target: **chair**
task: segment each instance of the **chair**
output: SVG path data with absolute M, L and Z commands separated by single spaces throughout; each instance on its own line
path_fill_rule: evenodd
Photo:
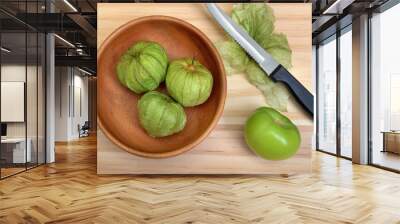
M 78 126 L 79 138 L 84 137 L 90 136 L 89 135 L 90 125 L 89 121 L 85 121 L 85 122 L 81 127 L 78 123 Z

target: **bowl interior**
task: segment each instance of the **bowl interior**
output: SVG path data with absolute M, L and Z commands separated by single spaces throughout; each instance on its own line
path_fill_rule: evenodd
M 151 16 L 132 21 L 114 32 L 103 44 L 99 52 L 98 61 L 98 113 L 99 123 L 106 136 L 125 150 L 138 155 L 150 157 L 163 157 L 172 156 L 188 150 L 205 138 L 215 125 L 222 112 L 226 93 L 226 81 L 222 62 L 211 42 L 198 30 L 186 22 L 169 17 L 159 16 Z M 138 120 L 137 103 L 141 95 L 135 94 L 120 84 L 115 71 L 116 65 L 121 55 L 131 46 L 138 41 L 142 40 L 159 42 L 166 50 L 170 60 L 186 57 L 194 57 L 210 70 L 214 79 L 213 90 L 208 100 L 201 105 L 185 109 L 187 117 L 187 123 L 183 131 L 177 134 L 161 138 L 151 138 L 141 127 Z M 158 90 L 166 92 L 164 84 Z

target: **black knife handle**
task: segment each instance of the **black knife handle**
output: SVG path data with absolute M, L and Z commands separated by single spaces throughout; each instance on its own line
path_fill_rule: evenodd
M 294 77 L 281 65 L 278 66 L 270 76 L 270 77 L 276 81 L 283 82 L 281 83 L 287 84 L 286 85 L 295 97 L 297 100 L 310 115 L 313 116 L 314 107 L 313 109 L 314 102 L 314 98 L 312 94 Z

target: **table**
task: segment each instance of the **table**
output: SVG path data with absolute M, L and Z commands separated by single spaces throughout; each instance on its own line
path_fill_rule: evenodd
M 2 151 L 2 157 L 6 159 L 6 163 L 22 163 L 31 162 L 31 148 L 32 142 L 30 138 L 24 139 L 26 138 L 4 138 L 6 139 L 1 139 Z M 26 142 L 28 143 L 25 152 L 25 146 Z M 14 146 L 11 149 L 10 146 Z
M 400 131 L 384 131 L 380 132 L 383 134 L 383 148 L 382 152 L 389 152 L 393 153 L 400 154 Z
M 261 159 L 249 150 L 243 138 L 243 126 L 247 118 L 257 107 L 265 105 L 265 99 L 259 90 L 248 82 L 243 74 L 235 74 L 227 77 L 227 95 L 224 112 L 217 125 L 205 140 L 191 150 L 178 156 L 164 159 L 149 159 L 133 155 L 123 150 L 109 140 L 99 128 L 97 132 L 97 174 L 211 174 L 286 174 L 311 172 L 311 147 L 313 131 L 313 121 L 292 97 L 289 103 L 288 110 L 285 114 L 298 126 L 301 134 L 302 142 L 298 153 L 289 159 L 281 161 L 270 161 Z M 213 43 L 226 39 L 226 34 L 218 24 L 211 18 L 203 4 L 184 3 L 180 4 L 145 3 L 125 4 L 100 3 L 97 5 L 98 11 L 98 46 L 100 46 L 107 37 L 120 26 L 130 21 L 144 16 L 157 15 L 172 16 L 188 22 L 206 34 Z M 286 33 L 293 52 L 292 58 L 293 66 L 290 71 L 304 84 L 311 90 L 312 85 L 311 66 L 312 53 L 311 48 L 311 4 L 302 3 L 294 5 L 273 3 L 269 5 L 273 8 L 276 19 L 275 27 L 276 31 Z M 231 9 L 233 4 L 219 4 L 228 13 Z M 111 74 L 105 74 L 98 70 L 98 81 Z M 98 94 L 98 105 L 102 102 Z

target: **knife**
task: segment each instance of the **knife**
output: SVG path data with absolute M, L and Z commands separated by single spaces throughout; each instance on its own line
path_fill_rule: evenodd
M 289 89 L 296 99 L 311 116 L 313 116 L 314 97 L 295 77 L 280 64 L 267 52 L 251 37 L 223 11 L 214 3 L 207 3 L 208 10 L 222 28 L 245 50 L 259 65 L 269 76 L 273 81 L 284 83 Z

